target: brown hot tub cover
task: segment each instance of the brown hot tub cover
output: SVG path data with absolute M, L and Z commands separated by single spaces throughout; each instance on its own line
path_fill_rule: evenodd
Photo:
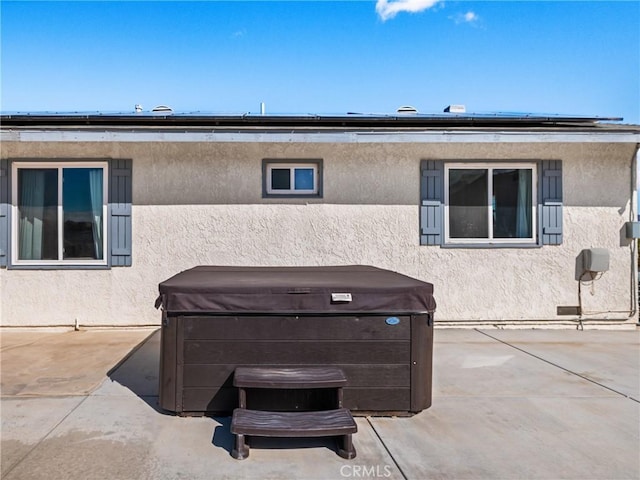
M 433 296 L 433 285 L 398 273 L 369 266 L 291 267 L 255 267 L 199 266 L 180 273 L 159 284 L 160 296 L 156 306 L 162 305 L 169 314 L 236 313 L 312 314 L 343 313 L 373 313 L 390 314 L 435 312 L 436 305 Z

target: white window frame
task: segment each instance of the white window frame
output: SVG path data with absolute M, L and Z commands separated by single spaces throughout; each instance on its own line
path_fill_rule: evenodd
M 266 166 L 266 193 L 270 195 L 318 195 L 318 164 L 314 162 L 304 163 L 273 163 L 269 162 Z M 293 188 L 287 189 L 272 189 L 272 169 L 288 169 L 290 172 L 290 185 L 295 188 L 295 170 L 298 169 L 313 169 L 313 189 L 297 189 Z
M 506 244 L 529 245 L 537 244 L 538 211 L 537 206 L 537 193 L 538 188 L 537 163 L 533 162 L 515 162 L 503 163 L 497 162 L 485 163 L 475 162 L 451 163 L 447 162 L 444 167 L 444 242 L 451 245 L 460 244 Z M 493 171 L 501 169 L 530 169 L 532 173 L 532 236 L 527 238 L 493 238 L 493 210 L 492 206 L 493 180 Z M 487 201 L 487 221 L 489 238 L 450 238 L 449 209 L 449 173 L 451 169 L 488 170 Z
M 12 163 L 12 197 L 11 246 L 11 264 L 17 266 L 108 266 L 108 259 L 107 241 L 108 237 L 108 161 L 84 161 L 38 162 L 21 161 Z M 58 199 L 57 204 L 58 226 L 58 260 L 19 260 L 18 249 L 19 218 L 18 209 L 18 169 L 58 169 Z M 62 171 L 69 168 L 103 168 L 103 199 L 102 206 L 103 232 L 103 259 L 64 259 L 64 242 L 63 238 L 64 226 L 63 222 L 64 212 L 62 203 L 63 197 L 63 178 Z

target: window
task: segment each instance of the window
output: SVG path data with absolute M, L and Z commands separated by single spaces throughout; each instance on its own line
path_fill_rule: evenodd
M 472 247 L 526 247 L 563 244 L 563 207 L 562 160 L 550 160 L 514 162 L 448 162 L 440 160 L 422 160 L 421 167 L 420 244 L 425 245 Z
M 317 160 L 293 161 L 271 160 L 263 160 L 263 196 L 268 197 L 277 197 L 281 196 L 298 197 L 321 197 L 321 162 Z
M 34 162 L 14 162 L 12 174 L 12 203 L 13 207 L 12 224 L 12 260 L 14 265 L 45 265 L 50 264 L 107 265 L 107 162 L 50 163 Z
M 493 243 L 534 243 L 536 238 L 536 191 L 534 183 L 536 176 L 536 164 L 446 164 L 445 172 L 445 242 L 452 243 L 488 242 Z
M 132 159 L 122 159 L 71 161 L 0 159 L 0 267 L 25 269 L 94 268 L 127 267 L 132 265 Z

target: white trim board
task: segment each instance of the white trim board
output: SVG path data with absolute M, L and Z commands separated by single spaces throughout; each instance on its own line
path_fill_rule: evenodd
M 349 143 L 353 144 L 402 143 L 640 143 L 640 133 L 610 132 L 605 131 L 583 132 L 525 132 L 503 131 L 496 132 L 478 131 L 449 131 L 445 130 L 433 131 L 404 132 L 346 131 L 279 131 L 275 132 L 250 130 L 245 131 L 204 130 L 184 130 L 179 131 L 161 130 L 125 130 L 37 129 L 12 130 L 7 129 L 0 131 L 0 142 L 162 142 L 188 142 L 271 143 Z

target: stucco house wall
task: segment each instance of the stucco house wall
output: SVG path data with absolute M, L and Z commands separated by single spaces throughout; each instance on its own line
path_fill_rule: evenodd
M 160 313 L 153 308 L 158 283 L 178 272 L 199 265 L 323 265 L 366 264 L 389 269 L 434 283 L 438 307 L 435 320 L 440 323 L 553 324 L 574 322 L 578 317 L 557 315 L 557 306 L 578 305 L 577 257 L 584 248 L 605 247 L 610 253 L 610 269 L 594 282 L 582 285 L 583 318 L 635 324 L 633 251 L 622 230 L 635 212 L 632 206 L 635 184 L 634 167 L 635 144 L 607 143 L 394 143 L 128 142 L 29 142 L 7 141 L 2 144 L 2 159 L 89 159 L 124 158 L 133 160 L 133 266 L 99 270 L 34 270 L 0 269 L 0 323 L 5 326 L 108 325 L 147 325 L 160 323 Z M 450 248 L 420 245 L 419 207 L 420 201 L 420 161 L 426 159 L 449 160 L 563 160 L 563 244 L 534 248 Z M 262 197 L 262 160 L 266 158 L 299 159 L 323 159 L 323 199 L 275 199 Z

